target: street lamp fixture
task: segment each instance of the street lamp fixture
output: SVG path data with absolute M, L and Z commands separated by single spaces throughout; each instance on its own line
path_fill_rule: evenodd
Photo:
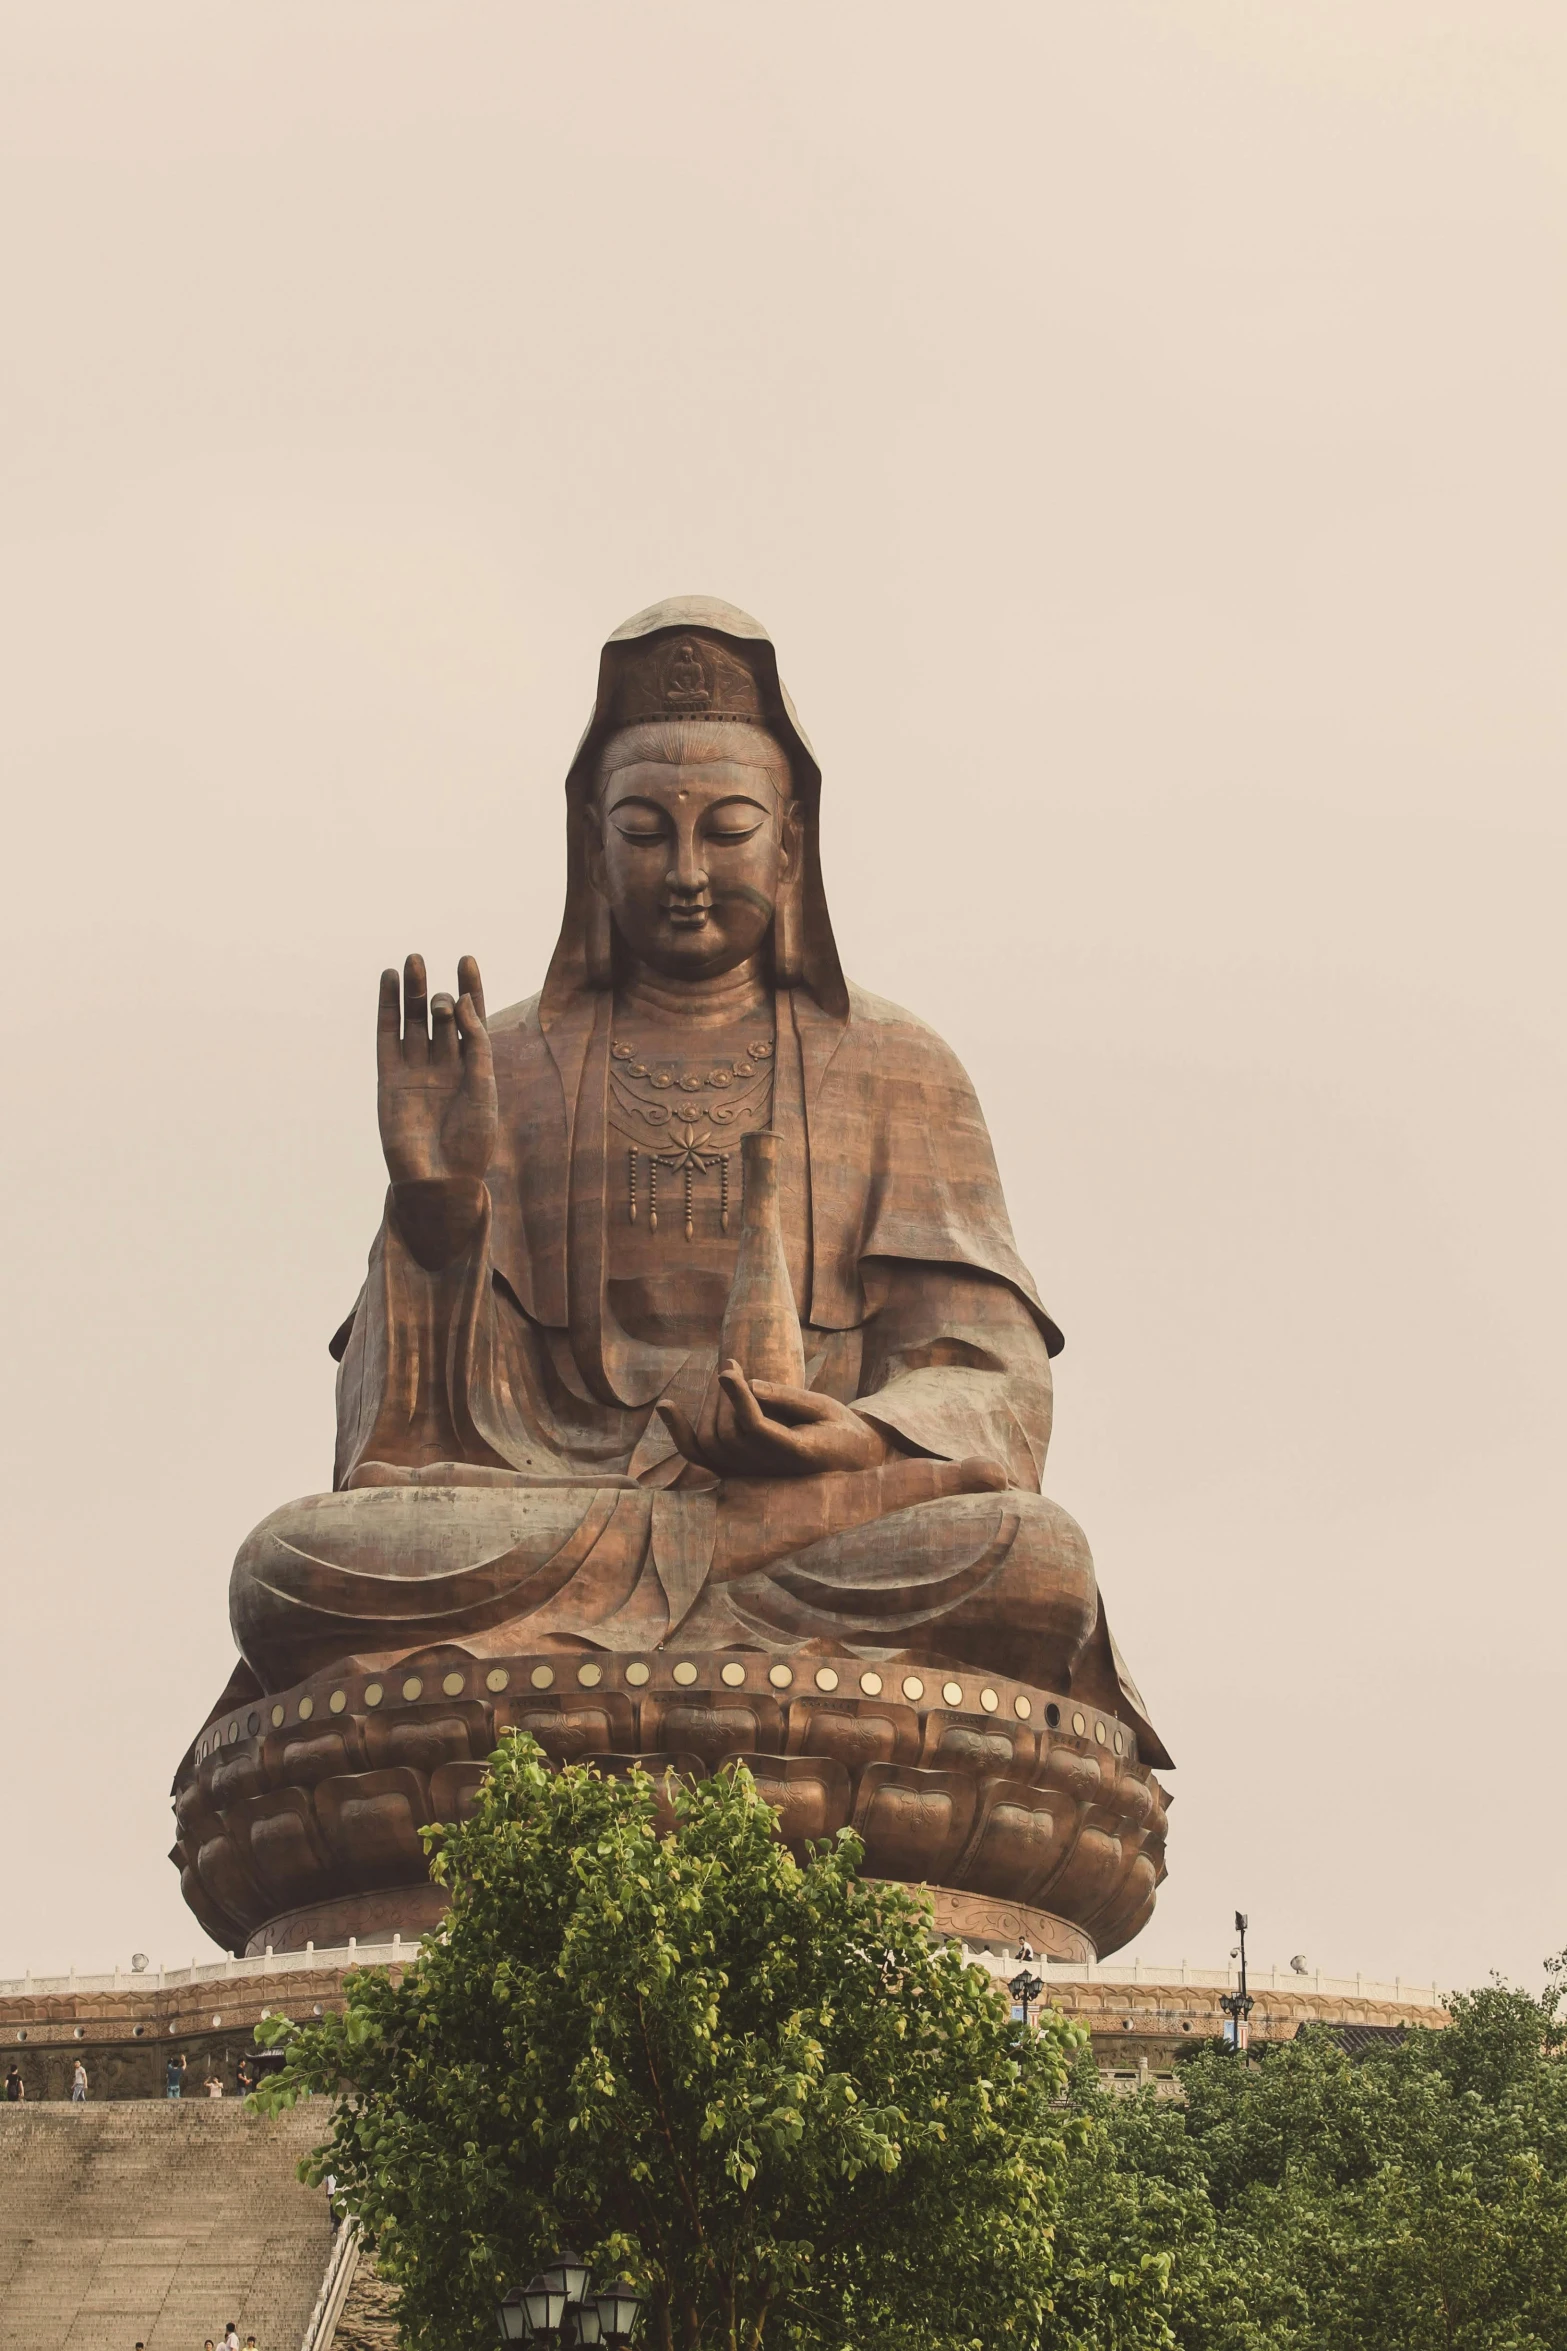
M 587 2292 L 590 2279 L 589 2267 L 575 2254 L 569 2252 L 558 2255 L 541 2273 L 543 2280 L 551 2291 L 562 2296 L 567 2306 L 576 2308 L 581 2305 Z
M 522 2293 L 522 2304 L 528 2339 L 539 2338 L 569 2342 L 573 2330 L 569 2327 L 566 2298 L 563 2292 L 553 2288 L 543 2273 L 533 2278 Z
M 524 2287 L 513 2289 L 496 2308 L 501 2345 L 535 2341 L 556 2351 L 577 2351 L 578 2346 L 605 2344 L 621 2347 L 630 2341 L 644 2298 L 624 2280 L 617 2281 L 596 2295 L 591 2292 L 588 2266 L 571 2252 L 559 2256 Z
M 1023 2025 L 1028 2027 L 1030 2005 L 1038 1999 L 1044 1988 L 1043 1980 L 1029 1970 L 1036 1956 L 1025 1940 L 1018 1946 L 1017 1957 L 1020 1963 L 1020 1972 L 1009 1981 L 1008 1990 L 1013 2002 L 1021 2006 Z
M 1246 1935 L 1249 1923 L 1248 1915 L 1235 1911 L 1235 1927 L 1239 1937 L 1239 1982 L 1238 1991 L 1221 1996 L 1220 2006 L 1231 2019 L 1231 2039 L 1237 2053 L 1245 2053 L 1249 2044 L 1249 2016 L 1255 2004 L 1247 1989 Z
M 623 2278 L 596 2295 L 596 2307 L 601 2330 L 600 2341 L 619 2347 L 628 2343 L 634 2331 L 644 2298 Z

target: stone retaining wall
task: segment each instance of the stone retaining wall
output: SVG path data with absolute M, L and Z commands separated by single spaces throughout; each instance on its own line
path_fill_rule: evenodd
M 269 2013 L 302 2019 L 341 2005 L 347 1967 L 336 1953 L 318 1968 L 246 1973 L 242 1978 L 90 1991 L 0 1995 L 0 2072 L 17 2060 L 30 2098 L 64 2099 L 77 2055 L 85 2060 L 92 2099 L 161 2099 L 169 2053 L 183 2050 L 187 2059 L 185 2099 L 199 2096 L 204 2075 L 215 2069 L 232 2097 L 239 2055 L 253 2048 L 255 2027 Z M 1224 1978 L 1186 1982 L 1173 1970 L 1163 1980 L 1109 1981 L 1095 1969 L 1038 1967 L 1049 2003 L 1087 2026 L 1105 2078 L 1125 2082 L 1169 2077 L 1182 2045 L 1222 2034 Z M 1302 2022 L 1443 2025 L 1446 2016 L 1427 1988 L 1397 1993 L 1271 1985 L 1259 1975 L 1250 2027 L 1254 2042 L 1293 2037 Z M 974 1961 L 1004 1981 L 1018 1965 L 1005 1950 L 964 1944 Z

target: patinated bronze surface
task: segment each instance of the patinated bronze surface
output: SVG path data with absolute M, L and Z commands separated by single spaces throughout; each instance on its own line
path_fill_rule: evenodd
M 1040 1948 L 1103 1954 L 1139 1929 L 1163 1871 L 1164 1798 L 1148 1767 L 1167 1761 L 1110 1637 L 1082 1531 L 1041 1493 L 1058 1333 L 1016 1253 L 986 1128 L 965 1072 L 920 1022 L 843 979 L 817 853 L 821 778 L 759 626 L 727 605 L 686 598 L 635 617 L 605 645 L 594 713 L 567 779 L 568 902 L 541 995 L 491 1017 L 474 959 L 432 999 L 420 957 L 381 979 L 378 1112 L 390 1185 L 364 1288 L 338 1336 L 338 1447 L 333 1490 L 279 1508 L 240 1547 L 230 1593 L 241 1663 L 176 1779 L 182 1877 L 191 1907 L 225 1943 L 322 1941 L 430 1918 L 417 1824 L 462 1809 L 499 1731 L 524 1724 L 553 1752 L 699 1768 L 744 1754 L 797 1841 L 855 1820 L 880 1873 L 931 1882 L 948 1907 L 1010 1905 Z

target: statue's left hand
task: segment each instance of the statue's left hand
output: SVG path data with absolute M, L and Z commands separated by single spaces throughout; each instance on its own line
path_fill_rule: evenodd
M 879 1431 L 849 1406 L 817 1392 L 764 1380 L 749 1381 L 738 1363 L 730 1363 L 719 1372 L 721 1399 L 711 1425 L 698 1432 L 676 1407 L 660 1406 L 661 1415 L 678 1449 L 690 1460 L 721 1475 L 756 1477 L 795 1477 L 874 1467 L 890 1458 L 892 1449 Z

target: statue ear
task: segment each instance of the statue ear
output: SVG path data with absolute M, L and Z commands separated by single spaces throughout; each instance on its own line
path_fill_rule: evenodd
M 612 988 L 614 981 L 613 928 L 610 906 L 598 888 L 590 885 L 587 898 L 587 915 L 584 946 L 587 984 L 600 991 Z
M 772 934 L 773 973 L 776 986 L 795 987 L 803 981 L 803 864 L 796 802 L 791 802 L 785 815 L 784 838 L 788 859 L 775 903 Z
M 588 986 L 602 990 L 611 988 L 614 983 L 613 929 L 610 907 L 604 891 L 604 866 L 602 833 L 596 809 L 590 802 L 582 810 L 583 865 L 587 884 L 585 914 L 584 956 Z
M 803 977 L 803 932 L 800 877 L 796 871 L 784 877 L 775 905 L 772 934 L 773 979 L 778 986 L 791 987 L 801 984 Z

